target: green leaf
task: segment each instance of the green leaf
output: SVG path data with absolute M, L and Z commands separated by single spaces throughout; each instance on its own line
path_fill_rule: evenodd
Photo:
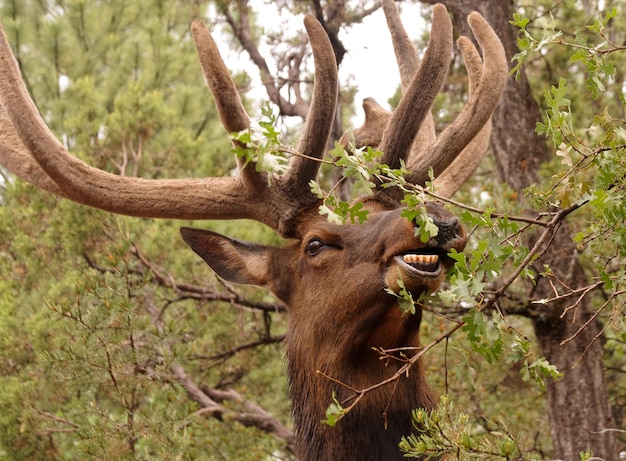
M 385 292 L 391 295 L 396 297 L 398 300 L 399 307 L 403 314 L 415 314 L 416 311 L 415 307 L 416 303 L 411 294 L 406 288 L 403 281 L 401 277 L 398 277 L 397 282 L 400 289 L 398 293 L 395 292 L 389 288 L 385 288 Z
M 513 20 L 508 21 L 510 24 L 521 29 L 525 29 L 527 25 L 530 21 L 529 19 L 524 17 L 520 14 L 518 13 L 514 13 L 513 16 Z
M 332 427 L 334 427 L 337 423 L 346 413 L 346 411 L 337 400 L 336 394 L 333 390 L 332 395 L 332 401 L 326 410 L 325 414 L 326 418 L 320 422 Z
M 504 343 L 499 330 L 488 325 L 485 321 L 482 313 L 476 309 L 472 309 L 467 315 L 462 318 L 465 323 L 461 330 L 466 331 L 473 350 L 479 353 L 490 363 L 502 356 Z

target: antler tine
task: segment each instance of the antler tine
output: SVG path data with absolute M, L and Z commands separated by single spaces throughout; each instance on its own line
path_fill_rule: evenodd
M 365 120 L 362 126 L 356 129 L 346 131 L 337 142 L 341 145 L 345 147 L 352 141 L 357 149 L 366 146 L 376 149 L 379 145 L 384 131 L 391 117 L 392 113 L 384 109 L 372 97 L 368 97 L 363 100 L 362 106 L 365 114 Z
M 215 103 L 221 121 L 226 130 L 231 133 L 245 130 L 250 127 L 250 120 L 241 102 L 240 96 L 215 43 L 202 21 L 197 20 L 192 22 L 191 29 L 201 65 L 208 85 L 212 93 L 216 96 Z
M 280 228 L 289 227 L 289 222 L 298 209 L 317 203 L 317 199 L 309 190 L 308 182 L 316 177 L 320 162 L 311 159 L 320 159 L 325 151 L 335 115 L 338 87 L 336 59 L 329 38 L 321 24 L 312 15 L 306 15 L 304 21 L 313 52 L 315 72 L 313 94 L 308 116 L 296 151 L 303 156 L 294 156 L 291 161 L 291 167 L 281 183 L 293 203 L 288 207 L 283 207 Z M 192 24 L 192 31 L 206 80 L 214 95 L 221 95 L 215 101 L 223 125 L 230 132 L 243 130 L 249 128 L 249 118 L 242 105 L 236 88 L 213 40 L 203 23 L 196 21 Z M 240 163 L 242 178 L 251 189 L 260 190 L 266 182 L 252 166 L 243 169 Z
M 191 29 L 201 66 L 207 83 L 213 95 L 218 114 L 224 128 L 230 133 L 239 132 L 250 128 L 250 119 L 242 104 L 240 96 L 227 68 L 212 37 L 202 21 L 197 20 L 192 22 Z M 253 165 L 248 164 L 246 168 L 245 160 L 238 157 L 237 162 L 242 181 L 250 188 L 260 192 L 266 183 L 261 173 L 257 172 Z M 239 144 L 239 141 L 232 140 L 234 144 Z
M 465 183 L 478 167 L 486 155 L 491 131 L 491 117 L 477 135 L 465 148 L 434 182 L 438 195 L 449 198 Z M 456 41 L 461 51 L 468 74 L 470 96 L 477 91 L 478 84 L 481 80 L 483 71 L 483 62 L 477 50 L 469 38 L 462 36 Z
M 504 89 L 508 75 L 508 67 L 503 46 L 495 33 L 479 13 L 473 12 L 468 17 L 468 21 L 477 40 L 482 49 L 484 61 L 482 75 L 477 85 L 476 91 L 471 95 L 468 102 L 463 110 L 459 115 L 439 136 L 434 144 L 419 158 L 413 163 L 412 174 L 406 179 L 415 184 L 424 184 L 428 179 L 428 171 L 432 166 L 435 176 L 439 176 L 483 128 L 490 118 L 497 104 Z
M 394 0 L 383 0 L 382 5 L 392 40 L 401 79 L 401 86 L 403 93 L 407 91 L 412 79 L 419 67 L 419 60 L 417 50 L 408 35 L 402 23 L 399 12 Z M 364 99 L 362 104 L 365 115 L 365 122 L 361 127 L 344 133 L 338 142 L 345 147 L 350 141 L 354 142 L 356 148 L 367 146 L 378 148 L 384 131 L 393 113 L 383 109 L 373 98 L 369 97 Z M 436 136 L 432 113 L 428 110 L 413 143 L 412 151 L 420 151 L 434 141 Z
M 417 51 L 414 45 L 402 23 L 398 9 L 394 0 L 383 0 L 382 5 L 392 40 L 401 79 L 401 85 L 403 92 L 406 92 L 412 79 L 419 67 L 419 59 Z M 421 125 L 413 143 L 413 149 L 420 151 L 435 140 L 436 134 L 434 122 L 431 111 L 429 109 Z
M 398 106 L 393 113 L 382 138 L 379 148 L 384 154 L 382 162 L 393 168 L 399 168 L 401 159 L 405 159 L 421 124 L 429 112 L 433 101 L 440 90 L 448 70 L 449 66 L 452 47 L 452 25 L 446 9 L 443 5 L 438 4 L 433 7 L 433 18 L 429 43 L 423 60 Z M 388 198 L 394 201 L 399 199 L 399 192 L 392 188 L 383 189 L 379 188 L 375 194 L 378 199 Z
M 490 116 L 478 133 L 463 149 L 454 160 L 435 180 L 435 186 L 439 195 L 445 197 L 451 197 L 458 189 L 473 173 L 480 164 L 486 154 L 491 130 L 491 121 Z M 401 23 L 399 14 L 393 0 L 383 0 L 383 6 L 393 41 L 401 76 L 403 89 L 406 89 L 408 78 L 417 66 L 418 59 L 414 47 Z M 383 132 L 391 117 L 392 113 L 383 109 L 370 97 L 363 101 L 365 121 L 362 127 L 343 135 L 339 142 L 346 146 L 352 138 L 357 148 L 367 145 L 375 148 L 379 146 Z M 506 77 L 505 71 L 507 66 L 502 56 L 494 58 L 494 63 L 488 70 L 471 40 L 466 37 L 460 37 L 457 43 L 461 51 L 468 72 L 470 100 L 481 100 L 475 94 L 479 89 L 483 76 L 483 65 L 488 72 L 497 67 L 498 71 L 495 75 L 500 84 L 505 83 Z M 428 179 L 423 167 L 427 167 L 423 154 L 434 149 L 435 143 L 435 132 L 430 111 L 423 122 L 407 157 L 407 170 L 415 172 L 409 180 L 414 183 L 423 183 Z M 503 89 L 496 83 L 492 88 L 497 98 Z
M 306 196 L 313 196 L 309 192 L 309 182 L 316 177 L 321 162 L 311 159 L 321 159 L 326 150 L 335 115 L 338 93 L 338 81 L 336 59 L 333 49 L 327 34 L 317 19 L 311 15 L 307 15 L 304 20 L 313 52 L 315 72 L 313 94 L 309 112 L 296 151 L 303 156 L 292 156 L 291 167 L 285 178 L 287 187 L 299 192 L 307 192 Z
M 406 90 L 419 66 L 419 60 L 416 48 L 411 40 L 402 24 L 399 12 L 394 0 L 383 0 L 382 5 L 389 31 L 391 36 L 395 54 L 400 73 L 402 90 Z

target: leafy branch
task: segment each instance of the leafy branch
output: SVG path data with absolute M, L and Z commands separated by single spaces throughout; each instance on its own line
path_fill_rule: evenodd
M 333 380 L 353 394 L 341 402 L 334 402 L 335 409 L 340 411 L 333 412 L 335 423 L 352 410 L 365 395 L 384 386 L 391 385 L 408 374 L 411 368 L 423 357 L 425 353 L 451 336 L 458 331 L 464 329 L 470 332 L 469 338 L 474 349 L 482 354 L 489 360 L 495 359 L 498 355 L 499 342 L 492 344 L 487 347 L 480 345 L 484 338 L 486 330 L 482 324 L 481 313 L 496 306 L 498 301 L 529 266 L 546 252 L 559 228 L 567 216 L 576 210 L 579 206 L 575 205 L 566 209 L 559 210 L 546 225 L 527 255 L 514 271 L 502 281 L 499 288 L 489 296 L 485 295 L 482 299 L 480 304 L 475 307 L 471 316 L 467 316 L 432 341 L 427 345 L 416 350 L 414 355 L 406 358 L 403 365 L 389 378 L 362 389 L 355 389 L 348 384 L 337 380 L 320 372 L 325 378 Z M 526 365 L 534 370 L 528 372 L 528 376 L 535 376 L 538 381 L 545 375 L 554 376 L 559 372 L 544 360 L 536 360 Z
M 501 459 L 505 460 L 518 459 L 520 450 L 514 438 L 503 424 L 499 424 L 496 430 L 490 431 L 488 438 L 485 433 L 477 433 L 467 414 L 457 412 L 454 407 L 453 401 L 445 395 L 440 398 L 439 406 L 434 410 L 414 409 L 412 416 L 416 433 L 402 438 L 399 445 L 400 449 L 407 458 L 437 457 L 450 453 L 456 460 L 473 459 Z

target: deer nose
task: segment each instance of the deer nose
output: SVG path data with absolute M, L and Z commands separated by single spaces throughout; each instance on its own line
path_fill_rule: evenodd
M 458 219 L 454 216 L 444 217 L 431 216 L 433 222 L 439 230 L 436 236 L 431 239 L 439 246 L 445 248 L 456 241 L 464 239 L 465 233 Z

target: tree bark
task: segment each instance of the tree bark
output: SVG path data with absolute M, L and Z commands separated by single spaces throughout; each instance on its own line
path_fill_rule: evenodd
M 563 375 L 560 379 L 547 381 L 548 416 L 553 443 L 554 457 L 565 460 L 579 459 L 579 452 L 591 449 L 595 456 L 608 460 L 617 459 L 614 432 L 604 430 L 614 426 L 604 374 L 602 347 L 600 341 L 595 340 L 602 326 L 595 320 L 584 326 L 593 313 L 590 297 L 585 297 L 577 308 L 569 310 L 563 317 L 564 310 L 573 302 L 571 298 L 549 303 L 538 309 L 530 303 L 534 300 L 551 298 L 565 293 L 565 288 L 555 288 L 547 277 L 541 275 L 543 264 L 549 264 L 555 276 L 573 290 L 590 284 L 580 262 L 568 228 L 565 224 L 559 230 L 545 255 L 536 262 L 537 284 L 528 291 L 526 314 L 531 317 L 541 352 L 551 364 L 555 365 Z M 540 165 L 553 155 L 546 142 L 535 134 L 536 122 L 541 120 L 540 110 L 523 71 L 518 80 L 510 78 L 501 101 L 493 116 L 491 146 L 501 178 L 521 197 L 524 188 L 538 181 Z M 472 36 L 465 19 L 472 10 L 478 11 L 488 20 L 501 39 L 509 59 L 517 52 L 517 32 L 508 22 L 514 12 L 512 0 L 493 1 L 487 0 L 438 0 L 446 5 L 460 34 Z M 574 338 L 563 345 L 564 339 Z M 424 4 L 436 1 L 425 0 Z

